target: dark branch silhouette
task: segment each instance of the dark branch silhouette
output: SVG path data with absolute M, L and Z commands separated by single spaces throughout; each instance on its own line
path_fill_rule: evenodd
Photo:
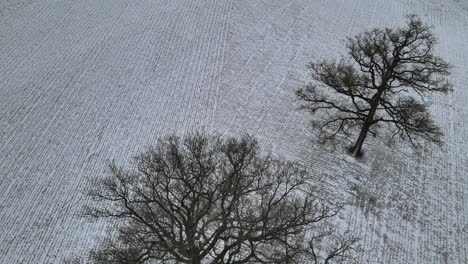
M 237 264 L 246 263 L 304 263 L 304 258 L 310 256 L 309 244 L 305 239 L 306 235 L 313 231 L 313 224 L 321 223 L 337 214 L 338 209 L 325 206 L 316 199 L 309 190 L 308 176 L 305 170 L 296 164 L 273 159 L 270 155 L 262 155 L 256 141 L 250 137 L 224 139 L 220 137 L 210 137 L 198 133 L 182 140 L 176 137 L 170 137 L 160 140 L 156 145 L 134 159 L 135 169 L 128 171 L 111 163 L 110 174 L 103 178 L 96 178 L 89 194 L 96 203 L 86 210 L 86 215 L 100 219 L 113 219 L 117 228 L 102 245 L 90 255 L 93 263 L 227 263 Z M 329 259 L 338 258 L 340 254 L 331 251 Z
M 312 237 L 309 241 L 309 247 L 308 251 L 311 259 L 310 263 L 317 264 L 321 264 L 344 263 L 349 264 L 354 263 L 358 263 L 356 257 L 356 252 L 358 249 L 357 242 L 358 244 L 358 239 L 354 237 L 345 235 L 337 236 L 331 231 L 326 231 Z M 327 254 L 325 255 L 318 254 L 323 251 L 324 244 L 325 244 L 323 240 L 329 240 L 326 241 L 328 245 L 326 250 Z
M 416 149 L 420 146 L 420 139 L 439 144 L 441 143 L 442 131 L 436 126 L 428 111 L 429 104 L 425 100 L 427 95 L 432 92 L 446 93 L 452 89 L 446 78 L 449 73 L 450 66 L 441 58 L 433 54 L 436 40 L 429 27 L 423 23 L 416 15 L 410 15 L 406 27 L 395 29 L 375 29 L 371 31 L 365 32 L 347 40 L 347 47 L 351 60 L 347 61 L 343 60 L 339 63 L 325 61 L 309 64 L 314 82 L 296 92 L 297 97 L 301 103 L 300 109 L 313 113 L 321 112 L 323 120 L 317 122 L 321 132 L 319 137 L 324 140 L 334 139 L 338 134 L 352 135 L 352 131 L 359 130 L 359 135 L 351 150 L 354 156 L 359 156 L 364 142 L 369 133 L 376 135 L 377 130 L 384 126 L 391 133 L 392 139 L 398 137 L 408 142 Z

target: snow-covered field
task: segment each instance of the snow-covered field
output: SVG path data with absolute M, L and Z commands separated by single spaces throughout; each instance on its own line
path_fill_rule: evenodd
M 88 222 L 77 216 L 81 207 L 88 200 L 83 194 L 87 176 L 100 175 L 105 171 L 106 160 L 113 159 L 122 163 L 162 135 L 201 128 L 227 134 L 247 132 L 257 135 L 264 145 L 278 154 L 309 165 L 311 171 L 325 180 L 324 188 L 331 197 L 351 203 L 338 221 L 362 238 L 363 251 L 361 257 L 362 263 L 468 263 L 468 87 L 468 2 L 459 0 L 170 0 L 1 0 L 0 5 L 0 263 L 60 263 L 68 257 L 81 254 L 93 246 L 103 233 L 103 224 Z M 364 146 L 369 152 L 363 161 L 355 161 L 340 151 L 328 152 L 314 144 L 308 121 L 308 116 L 295 110 L 294 91 L 307 82 L 306 62 L 321 58 L 336 58 L 344 52 L 344 37 L 375 26 L 401 26 L 407 13 L 415 13 L 434 26 L 440 41 L 438 52 L 454 66 L 452 80 L 455 92 L 434 98 L 433 113 L 446 135 L 443 149 L 427 147 L 421 159 L 402 148 L 388 147 L 381 143 Z

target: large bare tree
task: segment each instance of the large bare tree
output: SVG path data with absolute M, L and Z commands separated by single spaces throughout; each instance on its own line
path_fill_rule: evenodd
M 297 164 L 273 159 L 270 154 L 261 154 L 256 141 L 248 135 L 239 139 L 195 134 L 182 139 L 175 137 L 166 137 L 134 159 L 134 170 L 126 170 L 111 163 L 108 176 L 95 178 L 89 194 L 96 202 L 85 211 L 88 216 L 112 220 L 116 228 L 96 251 L 92 251 L 91 258 L 93 263 L 186 263 L 190 264 L 207 263 L 306 263 L 305 258 L 315 259 L 318 264 L 322 258 L 329 263 L 338 263 L 350 258 L 355 240 L 351 238 L 346 240 L 344 249 L 341 240 L 335 244 L 321 245 L 322 251 L 317 251 L 317 238 L 332 235 L 313 228 L 337 214 L 337 209 L 328 207 L 319 202 L 311 190 L 306 171 Z
M 421 139 L 441 144 L 442 129 L 435 125 L 428 110 L 427 95 L 433 92 L 447 93 L 452 88 L 445 77 L 449 74 L 450 65 L 434 53 L 436 39 L 429 26 L 425 25 L 416 15 L 409 15 L 406 27 L 394 29 L 388 28 L 371 30 L 347 39 L 347 47 L 350 59 L 337 62 L 322 61 L 310 64 L 313 82 L 295 92 L 301 104 L 300 108 L 311 113 L 321 112 L 320 122 L 316 122 L 321 131 L 320 138 L 326 140 L 333 139 L 339 134 L 352 135 L 352 131 L 359 130 L 359 134 L 354 144 L 350 149 L 354 156 L 359 156 L 364 142 L 369 133 L 376 135 L 378 128 L 385 127 L 392 134 L 392 141 L 396 136 L 408 142 L 415 148 L 419 147 Z

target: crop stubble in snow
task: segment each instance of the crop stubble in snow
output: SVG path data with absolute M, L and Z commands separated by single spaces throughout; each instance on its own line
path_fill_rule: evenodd
M 276 153 L 309 165 L 311 170 L 325 179 L 324 187 L 331 197 L 351 203 L 338 221 L 344 228 L 349 227 L 359 235 L 366 250 L 361 259 L 374 263 L 468 263 L 468 204 L 467 110 L 468 91 L 464 86 L 468 81 L 468 6 L 461 1 L 409 0 L 383 1 L 238 0 L 177 0 L 173 1 L 151 0 L 133 1 L 10 0 L 0 3 L 0 217 L 0 263 L 58 263 L 64 258 L 92 247 L 102 233 L 102 224 L 90 224 L 75 216 L 87 200 L 80 192 L 86 185 L 85 176 L 103 173 L 107 158 L 123 162 L 159 135 L 199 128 L 230 134 L 245 132 L 257 134 L 262 142 Z M 417 13 L 427 22 L 436 26 L 435 31 L 440 38 L 439 53 L 455 66 L 452 78 L 456 89 L 451 95 L 434 97 L 433 112 L 446 133 L 446 146 L 441 150 L 426 148 L 423 160 L 404 150 L 393 150 L 380 144 L 373 146 L 364 162 L 355 162 L 345 155 L 327 152 L 311 144 L 307 116 L 294 110 L 293 91 L 308 80 L 305 65 L 310 60 L 327 57 L 338 58 L 344 51 L 343 38 L 373 26 L 395 26 L 403 24 L 403 16 L 410 12 Z

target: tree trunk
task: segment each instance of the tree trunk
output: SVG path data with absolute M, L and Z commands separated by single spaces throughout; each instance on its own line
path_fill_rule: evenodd
M 374 116 L 379 105 L 381 96 L 382 96 L 383 90 L 379 90 L 374 96 L 372 100 L 372 103 L 371 108 L 364 123 L 362 127 L 358 138 L 352 150 L 353 157 L 357 157 L 361 154 L 361 150 L 370 128 L 372 125 L 374 120 Z
M 358 157 L 360 155 L 363 144 L 366 138 L 370 127 L 369 125 L 365 123 L 362 127 L 358 138 L 352 150 L 353 151 L 352 153 L 354 157 Z

